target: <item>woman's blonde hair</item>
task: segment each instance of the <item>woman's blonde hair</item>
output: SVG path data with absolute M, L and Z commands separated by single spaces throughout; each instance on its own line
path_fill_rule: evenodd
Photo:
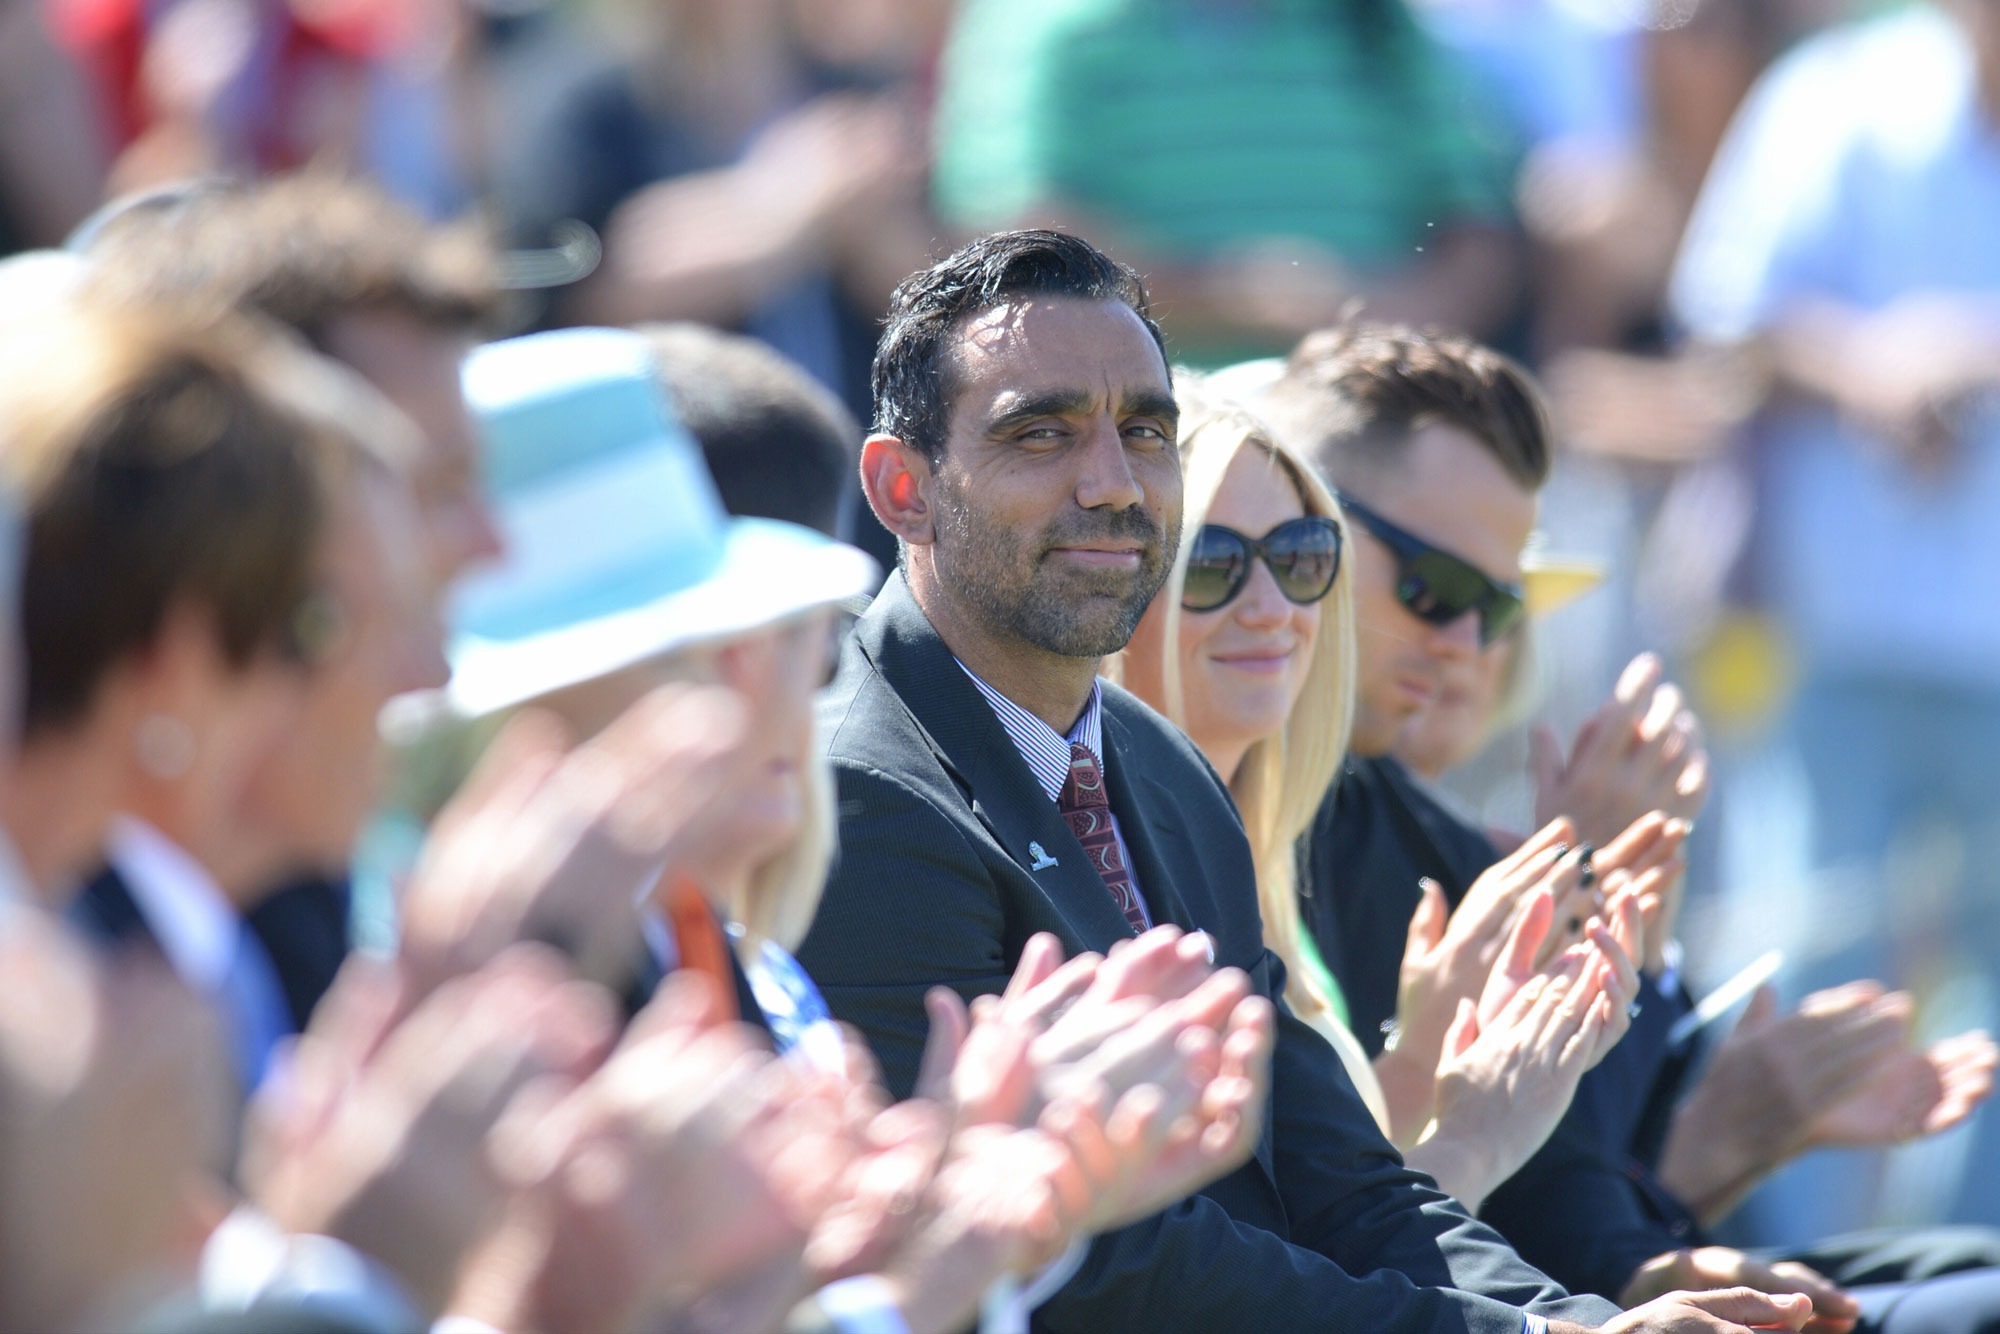
M 1304 460 L 1247 410 L 1213 394 L 1198 373 L 1175 371 L 1176 396 L 1182 408 L 1180 443 L 1184 473 L 1183 538 L 1161 599 L 1164 610 L 1163 712 L 1178 725 L 1187 725 L 1178 647 L 1182 591 L 1194 540 L 1232 462 L 1244 449 L 1260 449 L 1288 477 L 1307 514 L 1332 517 L 1343 531 L 1343 557 L 1335 583 L 1325 602 L 1304 685 L 1283 730 L 1250 746 L 1234 775 L 1223 775 L 1236 801 L 1252 851 L 1266 943 L 1285 963 L 1289 978 L 1285 999 L 1305 1019 L 1331 1013 L 1333 1004 L 1304 960 L 1297 892 L 1299 843 L 1330 790 L 1347 747 L 1352 718 L 1355 647 L 1352 563 L 1346 552 L 1347 527 L 1335 497 Z

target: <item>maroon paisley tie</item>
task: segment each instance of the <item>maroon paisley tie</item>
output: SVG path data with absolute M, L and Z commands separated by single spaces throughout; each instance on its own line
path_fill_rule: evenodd
M 1071 771 L 1058 796 L 1058 808 L 1135 933 L 1143 933 L 1151 925 L 1124 858 L 1112 820 L 1102 771 L 1094 755 L 1081 743 L 1071 743 Z

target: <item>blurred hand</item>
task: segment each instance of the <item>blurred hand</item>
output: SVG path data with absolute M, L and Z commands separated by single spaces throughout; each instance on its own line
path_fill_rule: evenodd
M 980 997 L 972 1009 L 970 1026 L 956 994 L 939 988 L 928 997 L 934 1030 L 920 1087 L 949 1098 L 961 1122 L 995 1121 L 1031 1126 L 1049 1102 L 1063 1096 L 1118 1098 L 1134 1087 L 1170 1072 L 1178 1062 L 1173 1048 L 1180 1032 L 1192 1026 L 1222 1031 L 1232 1006 L 1247 994 L 1247 981 L 1238 970 L 1214 971 L 1207 937 L 1167 925 L 1114 945 L 1105 958 L 1086 953 L 1064 963 L 1058 941 L 1044 932 L 1029 939 L 1008 988 L 998 997 Z M 1025 1065 L 970 1058 L 974 1045 L 1023 1040 L 1029 1044 Z M 1014 1078 L 995 1080 L 994 1070 L 1013 1071 Z M 1223 984 L 1208 986 L 1214 977 L 1227 975 Z
M 390 967 L 358 956 L 346 966 L 300 1042 L 289 1074 L 268 1084 L 253 1110 L 242 1175 L 253 1199 L 284 1231 L 334 1236 L 375 1258 L 396 1274 L 421 1312 L 440 1312 L 475 1241 L 497 1214 L 505 1188 L 491 1157 L 494 1129 L 529 1082 L 543 1076 L 571 1077 L 594 1064 L 610 1041 L 614 1021 L 607 998 L 577 982 L 547 952 L 524 946 L 508 951 L 475 974 L 447 982 L 399 1022 L 401 984 Z
M 1773 989 L 1760 988 L 1733 1032 L 1718 1047 L 1707 1070 L 1677 1110 L 1660 1160 L 1659 1179 L 1706 1219 L 1720 1215 L 1750 1185 L 1814 1143 L 1818 1128 L 1856 1130 L 1876 1118 L 1874 1086 L 1895 1071 L 1905 1071 L 1913 1003 L 1906 993 L 1885 993 L 1878 983 L 1860 982 L 1808 995 L 1795 1011 L 1780 1014 Z M 1855 1099 L 1865 1100 L 1845 1114 L 1826 1119 Z
M 1596 1334 L 1746 1334 L 1753 1329 L 1802 1329 L 1814 1313 L 1810 1299 L 1800 1295 L 1771 1295 L 1747 1286 L 1710 1291 L 1669 1293 L 1628 1311 L 1597 1329 Z M 1566 1322 L 1550 1321 L 1551 1334 L 1592 1334 Z
M 1806 1266 L 1789 1261 L 1766 1265 L 1731 1248 L 1711 1246 L 1666 1253 L 1641 1267 L 1618 1298 L 1621 1305 L 1636 1307 L 1674 1292 L 1701 1292 L 1714 1294 L 1717 1289 L 1740 1288 L 1781 1297 L 1795 1295 L 1808 1299 L 1810 1319 L 1784 1327 L 1811 1330 L 1819 1334 L 1839 1334 L 1854 1327 L 1860 1307 L 1831 1282 Z M 1651 1330 L 1654 1326 L 1644 1325 L 1635 1328 Z
M 196 1177 L 220 1169 L 234 1083 L 210 1010 L 163 967 L 134 956 L 106 972 L 60 922 L 30 908 L 0 909 L 0 1237 L 0 1327 L 15 1329 L 77 1328 L 125 1317 L 95 1304 L 149 1296 L 146 1283 L 188 1278 L 199 1237 L 183 1236 L 183 1192 Z
M 800 230 L 818 232 L 839 228 L 850 218 L 865 217 L 870 201 L 912 190 L 922 179 L 926 158 L 921 135 L 915 132 L 906 109 L 890 96 L 842 92 L 826 94 L 773 123 L 751 146 L 737 170 L 746 180 L 746 194 L 798 213 Z
M 1896 1144 L 1939 1133 L 1963 1122 L 1991 1093 L 2000 1051 L 1987 1033 L 1975 1031 L 1944 1040 L 1925 1050 L 1899 1049 L 1878 1064 L 1873 1077 L 1844 1099 L 1827 1108 L 1812 1124 L 1808 1137 L 1810 1147 L 1872 1147 Z
M 850 1161 L 838 1102 L 802 1086 L 799 1073 L 773 1055 L 752 1029 L 725 1021 L 722 997 L 710 978 L 678 971 L 634 1022 L 601 1068 L 573 1088 L 552 1086 L 510 1118 L 496 1148 L 515 1193 L 505 1225 L 488 1242 L 452 1309 L 499 1326 L 600 1332 L 670 1315 L 696 1328 L 755 1304 L 781 1311 L 809 1287 L 804 1257 L 810 1226 L 828 1208 Z M 702 1295 L 715 1299 L 703 1313 Z
M 572 750 L 554 718 L 529 711 L 514 718 L 489 749 L 473 776 L 437 821 L 403 899 L 402 952 L 417 996 L 451 976 L 473 970 L 515 941 L 533 938 L 562 948 L 585 977 L 619 988 L 627 980 L 641 948 L 638 901 L 669 865 L 706 860 L 708 842 L 730 834 L 724 812 L 749 776 L 744 752 L 745 712 L 739 695 L 717 687 L 670 685 L 654 691 L 595 738 Z
M 1692 822 L 1705 802 L 1709 781 L 1709 765 L 1698 719 L 1685 705 L 1679 687 L 1662 681 L 1663 665 L 1657 655 L 1644 652 L 1633 659 L 1619 679 L 1611 698 L 1581 726 L 1567 757 L 1553 731 L 1543 726 L 1534 732 L 1531 768 L 1536 788 L 1536 819 L 1542 823 L 1566 815 L 1584 840 L 1602 845 L 1653 810 Z
M 1260 1134 L 1276 1014 L 1237 968 L 1211 969 L 1207 939 L 1168 926 L 1115 946 L 1102 962 L 1087 954 L 1057 967 L 1060 947 L 1051 935 L 1031 938 L 1007 992 L 980 1000 L 967 1037 L 955 995 L 941 988 L 932 994 L 933 1040 L 926 1053 L 925 1087 L 949 1090 L 960 1125 L 1017 1124 L 1030 1117 L 1078 1151 L 1094 1189 L 1087 1230 L 1100 1231 L 1143 1218 L 1240 1165 Z M 941 1073 L 948 1053 L 954 1062 L 949 1077 Z

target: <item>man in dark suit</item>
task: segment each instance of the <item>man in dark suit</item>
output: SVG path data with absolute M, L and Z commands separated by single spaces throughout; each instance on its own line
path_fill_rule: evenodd
M 925 993 L 940 982 L 968 995 L 999 991 L 1027 938 L 1049 931 L 1071 952 L 1103 949 L 1154 922 L 1207 932 L 1219 964 L 1241 968 L 1273 1003 L 1283 994 L 1283 968 L 1262 943 L 1250 853 L 1226 790 L 1187 738 L 1096 674 L 1101 657 L 1120 648 L 1166 576 L 1180 535 L 1181 483 L 1170 372 L 1138 278 L 1075 237 L 1023 231 L 983 238 L 898 288 L 874 368 L 878 429 L 863 448 L 862 479 L 873 508 L 901 543 L 903 563 L 846 648 L 819 718 L 837 776 L 842 856 L 800 957 L 838 1015 L 868 1035 L 896 1092 L 910 1092 L 925 1037 Z M 1097 1239 L 1080 1272 L 1036 1313 L 1043 1331 L 1492 1331 L 1721 1331 L 1768 1323 L 1800 1327 L 1807 1303 L 1745 1292 L 1667 1299 L 1621 1316 L 1600 1300 L 1570 1298 L 1398 1159 L 1325 1044 L 1281 1007 L 1269 1114 L 1252 1162 L 1157 1216 Z

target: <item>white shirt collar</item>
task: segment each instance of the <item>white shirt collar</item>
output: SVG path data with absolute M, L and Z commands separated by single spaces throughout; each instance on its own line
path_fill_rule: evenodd
M 127 815 L 116 818 L 106 841 L 106 858 L 123 882 L 175 972 L 193 991 L 212 995 L 222 988 L 231 968 L 243 926 L 241 917 L 206 870 L 183 849 L 149 824 Z
M 1094 680 L 1086 706 L 1066 738 L 1042 719 L 1007 698 L 959 661 L 960 667 L 985 698 L 1051 801 L 1056 801 L 1071 772 L 1071 744 L 1082 743 L 1102 768 L 1102 679 Z

